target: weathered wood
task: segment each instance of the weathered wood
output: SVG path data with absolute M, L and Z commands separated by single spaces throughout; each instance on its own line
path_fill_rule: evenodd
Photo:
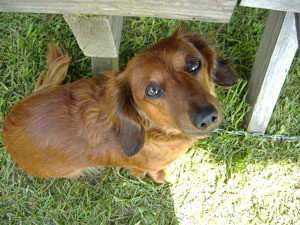
M 267 21 L 261 44 L 254 65 L 249 83 L 249 89 L 248 100 L 251 106 L 253 106 L 248 118 L 249 123 L 248 128 L 248 132 L 257 132 L 264 133 L 267 127 L 285 79 L 297 49 L 297 38 L 294 14 L 289 12 L 271 11 Z
M 240 5 L 243 6 L 253 7 L 260 8 L 270 9 L 274 10 L 285 11 L 300 12 L 300 1 L 298 0 L 241 0 Z
M 99 76 L 101 71 L 119 71 L 119 59 L 118 57 L 110 58 L 92 57 L 92 70 L 93 76 Z M 115 43 L 115 47 L 118 55 L 119 51 L 122 33 L 123 17 L 119 16 L 109 16 L 108 19 L 111 28 L 111 32 Z
M 142 0 L 138 1 L 126 0 L 59 0 L 55 1 L 51 0 L 0 0 L 0 11 L 5 12 L 22 12 L 43 13 L 66 14 L 93 14 L 102 15 L 125 16 L 139 16 L 154 17 L 169 18 L 205 20 L 209 21 L 224 22 L 228 22 L 232 16 L 233 10 L 238 0 L 216 0 L 212 1 L 204 0 L 165 0 L 161 1 L 155 0 Z
M 91 58 L 92 68 L 92 72 L 93 76 L 100 76 L 102 71 L 115 71 L 115 72 L 119 71 L 119 58 L 107 58 L 93 57 Z
M 109 16 L 108 19 L 111 27 L 111 31 L 114 39 L 117 52 L 118 54 L 119 52 L 119 50 L 121 41 L 122 33 L 123 21 L 123 17 L 121 16 Z
M 72 15 L 71 15 L 64 15 L 65 19 L 71 28 L 81 49 L 86 56 L 92 56 L 92 71 L 94 76 L 98 76 L 100 71 L 108 70 L 119 71 L 118 58 L 118 54 L 120 45 L 122 28 L 123 17 L 103 16 Z
M 118 52 L 115 45 L 115 41 L 111 30 L 111 26 L 109 20 L 106 16 L 97 16 L 75 15 L 63 15 L 68 24 L 71 28 L 81 49 L 86 56 L 97 57 L 118 57 Z
M 298 47 L 300 50 L 300 13 L 295 13 L 295 19 L 296 27 L 298 42 Z

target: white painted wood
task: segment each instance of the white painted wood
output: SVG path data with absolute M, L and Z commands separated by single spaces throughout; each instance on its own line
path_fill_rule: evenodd
M 248 118 L 249 123 L 248 128 L 248 132 L 257 132 L 264 133 L 267 127 L 285 79 L 296 52 L 298 46 L 294 14 L 290 12 L 271 11 L 267 21 L 261 44 L 254 65 L 249 83 L 249 89 L 248 100 L 252 108 Z
M 295 16 L 296 30 L 297 31 L 298 43 L 298 47 L 300 50 L 300 13 L 296 13 L 294 14 Z
M 211 1 L 205 0 L 164 0 L 160 1 L 156 0 L 106 0 L 29 0 L 0 0 L 0 11 L 5 12 L 24 12 L 43 13 L 66 14 L 92 14 L 101 15 L 124 16 L 142 16 L 151 17 L 172 18 L 193 20 L 191 19 L 222 22 L 228 22 L 232 16 L 233 10 L 238 0 L 215 0 Z
M 119 58 L 107 58 L 93 57 L 91 58 L 92 68 L 92 72 L 93 76 L 100 76 L 102 71 L 115 71 L 115 72 L 119 71 Z
M 274 10 L 285 11 L 300 12 L 300 0 L 241 0 L 240 5 L 243 6 L 261 8 L 270 9 Z
M 121 41 L 122 33 L 123 21 L 123 17 L 121 16 L 109 16 L 108 18 L 111 28 L 112 34 L 114 39 L 117 52 L 118 54 L 119 52 L 119 50 Z
M 64 15 L 65 19 L 72 30 L 79 45 L 83 52 L 86 56 L 97 57 L 118 57 L 118 51 L 115 45 L 115 41 L 112 33 L 109 19 L 105 16 L 97 16 L 75 15 Z
M 101 71 L 119 71 L 119 59 L 118 57 L 110 58 L 104 58 L 100 55 L 97 57 L 92 57 L 92 70 L 93 76 L 99 76 Z M 113 37 L 117 54 L 119 53 L 120 44 L 121 40 L 122 32 L 123 21 L 123 17 L 119 16 L 109 16 L 108 19 L 111 28 L 111 32 Z M 95 40 L 98 41 L 100 40 Z

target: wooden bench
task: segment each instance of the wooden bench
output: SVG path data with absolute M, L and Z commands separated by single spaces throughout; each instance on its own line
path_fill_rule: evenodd
M 121 36 L 123 16 L 143 16 L 148 17 L 171 18 L 220 22 L 228 22 L 231 17 L 237 0 L 216 0 L 212 1 L 202 0 L 164 0 L 160 1 L 154 0 L 143 0 L 139 1 L 125 0 L 59 0 L 55 1 L 51 0 L 0 0 L 0 11 L 7 12 L 51 13 L 58 14 L 63 14 L 65 19 L 71 28 L 81 49 L 86 56 L 92 57 L 92 66 L 94 75 L 100 70 L 118 70 L 118 54 Z
M 248 117 L 248 132 L 255 132 L 264 133 L 266 130 L 285 80 L 299 44 L 299 26 L 300 22 L 299 18 L 300 8 L 300 0 L 241 0 L 241 5 L 244 6 L 271 9 L 268 19 L 266 23 L 265 29 L 252 71 L 248 86 L 248 101 L 252 107 Z
M 95 75 L 99 70 L 118 70 L 118 53 L 120 44 L 123 16 L 138 16 L 170 18 L 219 22 L 229 22 L 236 4 L 238 0 L 216 0 L 212 1 L 202 0 L 165 0 L 161 1 L 153 0 L 143 0 L 139 1 L 125 0 L 61 0 L 57 1 L 47 0 L 42 1 L 38 0 L 0 0 L 0 11 L 9 12 L 50 13 L 62 14 L 72 30 L 80 47 L 85 55 L 92 57 L 93 74 Z M 249 83 L 249 94 L 248 99 L 252 108 L 248 118 L 249 125 L 248 132 L 255 132 L 264 133 L 267 127 L 285 79 L 295 54 L 298 45 L 297 40 L 297 33 L 295 15 L 300 12 L 300 0 L 241 0 L 239 4 L 243 6 L 264 8 L 282 11 L 271 11 L 270 15 L 268 19 L 261 44 L 258 52 Z

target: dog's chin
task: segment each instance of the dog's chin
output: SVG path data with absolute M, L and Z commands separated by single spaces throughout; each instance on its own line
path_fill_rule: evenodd
M 204 130 L 200 130 L 196 129 L 195 130 L 191 130 L 184 132 L 187 136 L 195 137 L 202 138 L 200 137 L 205 137 L 211 133 L 218 129 L 218 126 L 213 126 L 215 127 L 210 127 Z

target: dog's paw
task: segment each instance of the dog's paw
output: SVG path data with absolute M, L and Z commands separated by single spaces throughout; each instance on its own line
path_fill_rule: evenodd
M 146 172 L 141 170 L 136 169 L 132 169 L 130 173 L 131 176 L 142 179 L 143 178 L 146 176 Z
M 154 182 L 159 183 L 157 184 L 162 184 L 172 182 L 174 181 L 174 179 L 173 175 L 165 170 L 161 170 L 157 171 L 152 171 L 147 173 L 148 176 L 154 180 Z

